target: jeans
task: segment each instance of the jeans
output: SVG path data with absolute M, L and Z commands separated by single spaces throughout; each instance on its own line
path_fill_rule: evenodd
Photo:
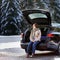
M 29 42 L 27 49 L 27 51 L 28 55 L 31 50 L 34 55 L 35 53 L 35 52 L 37 44 L 39 44 L 39 41 L 34 41 L 36 42 Z

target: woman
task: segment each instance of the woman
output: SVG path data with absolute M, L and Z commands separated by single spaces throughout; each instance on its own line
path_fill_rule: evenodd
M 30 49 L 32 45 L 32 55 L 33 56 L 34 56 L 37 44 L 40 42 L 41 34 L 41 32 L 39 28 L 38 27 L 37 23 L 34 23 L 32 27 L 32 29 L 30 35 L 30 41 L 27 48 L 27 59 L 29 56 L 29 51 L 30 53 L 29 49 L 30 51 L 31 49 Z

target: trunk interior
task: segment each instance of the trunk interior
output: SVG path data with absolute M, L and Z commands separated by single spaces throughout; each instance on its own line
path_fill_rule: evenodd
M 42 35 L 40 36 L 47 36 L 47 34 L 50 29 L 47 27 L 40 27 L 41 33 Z M 24 40 L 23 38 L 24 43 L 27 42 L 31 41 L 29 39 L 29 38 L 31 30 L 29 29 L 24 36 Z

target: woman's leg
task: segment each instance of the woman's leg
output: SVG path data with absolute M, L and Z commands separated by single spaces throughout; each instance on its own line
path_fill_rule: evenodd
M 35 52 L 37 44 L 39 44 L 39 41 L 35 41 L 33 44 L 32 49 L 32 54 L 35 54 Z
M 27 47 L 27 53 L 30 54 L 28 53 L 32 50 L 31 49 L 33 42 L 29 42 L 28 46 Z

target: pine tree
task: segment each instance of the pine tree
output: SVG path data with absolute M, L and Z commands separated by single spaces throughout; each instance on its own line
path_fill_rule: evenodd
M 43 1 L 51 12 L 52 13 L 54 14 L 52 16 L 53 20 L 54 21 L 60 23 L 60 0 L 43 0 Z M 52 10 L 50 10 L 51 8 Z M 53 12 L 51 11 L 53 10 Z
M 54 3 L 54 20 L 59 23 L 60 23 L 60 0 L 55 0 Z
M 29 9 L 33 8 L 33 0 L 22 0 L 20 5 L 22 9 Z
M 27 26 L 23 23 L 25 23 L 23 19 L 22 13 L 20 7 L 20 0 L 2 0 L 2 4 L 1 9 L 2 13 L 1 17 L 2 15 L 1 24 L 1 35 L 13 35 L 20 34 L 23 30 L 25 27 L 23 26 Z M 23 25 L 22 26 L 22 24 L 23 24 Z
M 1 10 L 1 6 L 2 0 L 0 0 L 0 34 L 1 32 L 1 13 L 2 15 Z
M 44 3 L 43 4 L 42 0 L 36 0 L 37 6 L 38 8 L 43 9 L 45 8 Z

